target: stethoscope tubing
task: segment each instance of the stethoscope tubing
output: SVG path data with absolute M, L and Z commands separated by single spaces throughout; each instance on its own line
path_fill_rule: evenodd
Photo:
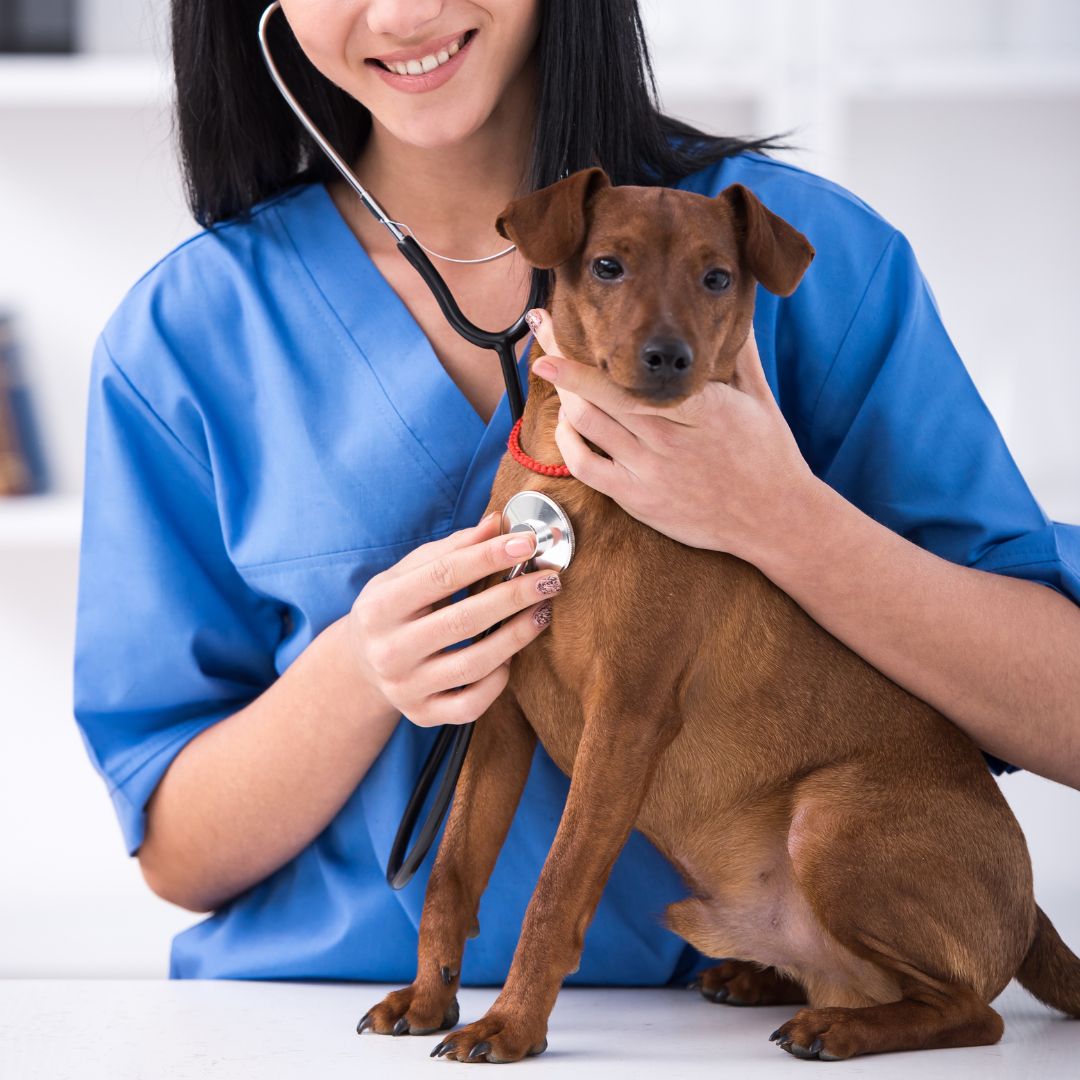
M 268 24 L 280 7 L 280 0 L 273 0 L 261 14 L 258 31 L 262 54 L 270 76 L 294 114 L 371 213 L 391 233 L 400 252 L 417 271 L 432 292 L 445 318 L 456 332 L 475 346 L 492 349 L 498 354 L 513 423 L 524 413 L 524 395 L 519 378 L 514 346 L 528 331 L 525 314 L 543 303 L 545 284 L 543 272 L 533 270 L 528 304 L 516 321 L 498 333 L 480 328 L 466 318 L 436 267 L 414 238 L 401 230 L 369 193 L 290 90 L 273 59 L 268 40 Z M 404 812 L 391 849 L 386 872 L 387 881 L 395 890 L 406 886 L 428 854 L 449 807 L 471 740 L 475 723 L 443 726 L 428 754 Z M 412 849 L 407 850 L 419 816 L 444 759 L 447 763 L 438 789 Z M 475 637 L 476 642 L 501 627 L 501 621 Z

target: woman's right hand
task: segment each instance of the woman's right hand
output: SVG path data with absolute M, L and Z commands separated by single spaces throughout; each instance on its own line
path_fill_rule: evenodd
M 548 570 L 533 571 L 499 583 L 455 603 L 445 603 L 451 595 L 479 580 L 509 569 L 533 555 L 534 539 L 531 533 L 499 534 L 500 514 L 494 513 L 478 525 L 422 545 L 367 582 L 348 613 L 348 636 L 366 681 L 392 706 L 420 727 L 469 723 L 482 715 L 507 684 L 512 656 L 540 634 L 551 618 L 550 596 L 558 591 L 558 573 Z M 493 633 L 461 649 L 449 647 L 480 634 L 501 620 L 508 620 Z M 526 540 L 524 552 L 507 552 L 508 540 Z

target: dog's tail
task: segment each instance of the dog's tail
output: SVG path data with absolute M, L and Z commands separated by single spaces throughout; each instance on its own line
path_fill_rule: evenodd
M 1053 925 L 1041 908 L 1036 907 L 1037 914 L 1035 934 L 1029 950 L 1016 975 L 1017 980 L 1034 996 L 1047 1005 L 1080 1019 L 1080 960 L 1061 939 Z

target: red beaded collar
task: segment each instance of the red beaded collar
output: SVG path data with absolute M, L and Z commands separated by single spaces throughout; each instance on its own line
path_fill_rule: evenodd
M 530 470 L 543 475 L 555 477 L 568 477 L 572 475 L 566 465 L 557 465 L 545 464 L 537 461 L 524 452 L 520 444 L 520 432 L 523 417 L 517 420 L 510 433 L 508 440 L 508 450 L 517 462 Z

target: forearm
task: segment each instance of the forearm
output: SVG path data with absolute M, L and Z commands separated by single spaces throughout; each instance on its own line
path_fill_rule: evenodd
M 148 805 L 147 833 L 138 853 L 145 879 L 157 894 L 192 910 L 209 911 L 278 869 L 315 838 L 346 802 L 390 736 L 400 715 L 363 681 L 344 644 L 345 622 L 340 620 L 327 627 L 270 687 L 249 705 L 196 736 L 174 759 Z
M 786 507 L 790 517 L 750 559 L 823 627 L 899 685 L 931 704 L 965 731 L 980 748 L 1024 768 L 1075 787 L 1080 787 L 1080 609 L 1064 596 L 1039 583 L 956 565 L 915 545 L 869 517 L 820 480 L 811 477 L 802 496 Z

